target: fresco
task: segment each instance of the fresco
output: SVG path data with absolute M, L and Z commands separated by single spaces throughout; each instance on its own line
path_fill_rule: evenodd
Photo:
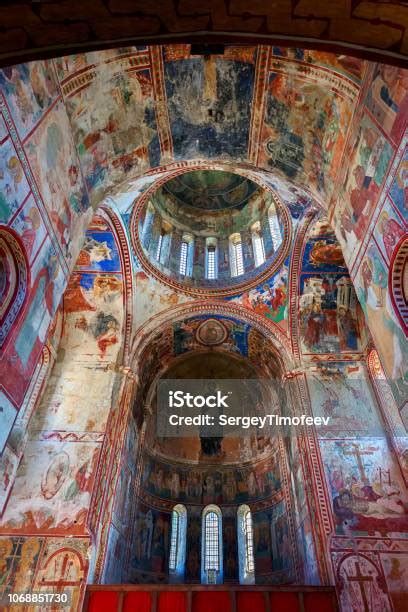
M 384 583 L 384 579 L 378 566 L 376 556 L 369 552 L 362 554 L 346 554 L 338 553 L 334 555 L 336 568 L 336 573 L 339 586 L 339 599 L 341 607 L 346 610 L 357 609 L 355 610 L 365 609 L 368 605 L 373 612 L 392 612 L 391 604 Z M 368 583 L 368 588 L 364 585 Z M 340 563 L 337 559 L 341 559 Z
M 52 60 L 44 60 L 3 68 L 0 72 L 0 88 L 6 99 L 13 116 L 20 138 L 24 139 L 51 105 L 58 97 L 59 91 L 55 73 L 53 69 Z
M 355 362 L 330 362 L 330 364 L 317 367 L 315 373 L 307 375 L 308 387 L 314 416 L 330 417 L 330 424 L 322 430 L 317 432 L 320 437 L 355 437 L 357 431 L 362 436 L 383 435 L 383 424 L 377 409 L 366 370 L 363 363 Z
M 131 576 L 135 571 L 138 576 L 137 582 L 141 581 L 144 582 L 153 580 L 158 578 L 160 574 L 167 575 L 170 534 L 170 514 L 147 508 L 141 505 L 136 515 L 135 532 L 135 537 L 136 547 L 134 551 L 134 555 L 131 561 Z M 139 573 L 144 571 L 149 572 L 147 579 L 143 580 L 142 575 Z M 152 571 L 157 576 L 151 576 Z
M 408 147 L 404 150 L 404 154 L 398 166 L 395 177 L 392 183 L 389 191 L 389 195 L 400 214 L 403 219 L 407 220 L 408 212 Z
M 250 113 L 254 75 L 254 58 L 249 61 L 230 60 L 211 56 L 207 58 L 197 57 L 175 61 L 164 61 L 164 75 L 169 117 L 175 157 L 183 159 L 198 157 L 215 158 L 221 155 L 239 159 L 245 159 L 249 135 Z
M 20 458 L 7 444 L 2 452 L 0 460 L 0 513 L 2 512 L 7 502 L 7 500 L 13 485 L 15 476 Z M 8 432 L 11 427 L 5 427 L 5 431 Z
M 192 298 L 181 293 L 166 285 L 158 283 L 155 279 L 147 275 L 142 271 L 137 271 L 135 277 L 138 294 L 138 301 L 136 305 L 135 322 L 137 326 L 142 325 L 153 313 L 161 311 L 173 306 L 187 302 L 192 300 Z
M 15 533 L 42 533 L 46 528 L 48 533 L 75 535 L 84 533 L 86 518 L 89 506 L 94 472 L 99 451 L 99 445 L 85 442 L 68 443 L 67 444 L 31 441 L 27 445 L 24 456 L 16 477 L 10 501 L 0 521 L 0 532 Z
M 0 223 L 7 224 L 21 205 L 29 193 L 29 186 L 16 151 L 10 139 L 0 142 Z
M 20 235 L 30 264 L 37 254 L 47 235 L 47 231 L 41 215 L 32 194 L 30 194 L 12 223 L 11 227 Z
M 365 104 L 386 133 L 395 142 L 397 143 L 403 132 L 405 125 L 406 117 L 408 110 L 408 75 L 406 70 L 393 66 L 377 64 L 375 68 L 372 85 L 368 92 Z
M 365 65 L 364 61 L 358 58 L 341 55 L 335 55 L 331 53 L 320 50 L 306 49 L 298 48 L 280 47 L 274 46 L 272 49 L 273 56 L 289 58 L 305 63 L 324 67 L 346 76 L 355 82 L 360 84 L 363 74 L 363 70 Z
M 334 221 L 341 233 L 344 248 L 344 252 L 347 262 L 352 261 L 352 256 L 358 244 L 364 237 L 380 194 L 380 190 L 393 154 L 393 149 L 375 124 L 367 115 L 363 115 L 357 129 L 357 134 L 349 157 L 350 161 L 345 179 L 340 189 L 334 214 Z
M 219 211 L 228 208 L 242 208 L 259 188 L 258 185 L 238 174 L 234 174 L 221 171 L 202 171 L 198 170 L 183 174 L 172 179 L 163 186 L 163 190 L 173 196 L 183 205 L 187 205 L 208 211 Z
M 348 535 L 355 534 L 385 537 L 397 534 L 401 537 L 405 537 L 408 529 L 407 494 L 398 468 L 387 445 L 385 437 L 379 438 L 362 437 L 352 440 L 320 441 L 329 489 L 333 500 L 333 511 L 337 534 Z
M 388 554 L 381 554 L 380 558 L 382 567 L 386 578 L 389 593 L 395 610 L 404 609 L 408 606 L 408 594 L 406 590 L 406 586 L 408 579 L 408 554 L 400 554 L 390 553 Z
M 48 238 L 46 238 L 32 266 L 31 273 L 31 285 L 28 304 L 20 323 L 4 352 L 4 358 L 0 360 L 0 379 L 3 384 L 7 384 L 7 393 L 16 406 L 20 406 L 46 339 L 49 326 L 54 317 L 65 283 L 65 278 L 63 274 L 56 254 Z
M 371 330 L 390 384 L 397 402 L 400 406 L 406 399 L 408 385 L 407 352 L 407 345 L 405 335 L 397 319 L 387 290 L 388 278 L 387 264 L 381 254 L 375 241 L 371 240 L 368 246 L 357 275 L 356 282 L 358 289 L 358 297 Z
M 323 195 L 330 196 L 333 190 L 333 183 L 336 176 L 345 142 L 346 133 L 351 117 L 350 100 L 333 92 L 334 75 L 330 83 L 327 79 L 327 73 L 316 68 L 312 78 L 305 80 L 302 67 L 293 62 L 283 64 L 279 61 L 272 61 L 272 69 L 269 76 L 266 111 L 261 136 L 262 144 L 259 161 L 262 167 L 278 170 L 290 179 L 294 179 Z
M 290 541 L 288 520 L 287 519 L 287 512 L 285 507 L 285 503 L 281 501 L 273 507 L 271 523 L 270 529 L 271 531 L 272 557 L 272 566 L 274 571 L 289 570 L 291 569 L 292 557 L 292 549 Z
M 270 459 L 249 467 L 238 469 L 234 467 L 207 468 L 203 465 L 189 466 L 166 463 L 146 457 L 142 478 L 142 485 L 145 491 L 157 497 L 193 504 L 205 504 L 213 503 L 230 505 L 265 499 L 278 492 L 281 486 L 279 462 L 276 455 L 272 460 Z
M 211 340 L 201 335 L 197 335 L 200 325 L 209 317 L 205 315 L 199 317 L 191 318 L 178 322 L 173 325 L 174 335 L 174 354 L 179 355 L 192 350 L 202 349 L 205 346 L 211 345 Z M 228 350 L 244 356 L 248 354 L 247 341 L 249 326 L 233 318 L 220 317 L 215 315 L 213 320 L 220 321 L 226 332 L 226 336 L 221 342 L 223 350 Z
M 302 348 L 305 353 L 332 353 L 356 351 L 360 351 L 360 336 L 358 320 L 358 306 L 351 280 L 348 275 L 332 274 L 301 274 L 300 289 L 299 310 Z
M 33 579 L 41 548 L 43 547 L 44 538 L 31 537 L 29 538 L 7 536 L 9 537 L 0 537 L 0 594 L 6 595 L 17 590 L 24 591 L 33 584 Z
M 124 564 L 125 546 L 120 534 L 112 523 L 111 524 L 108 537 L 106 561 L 103 574 L 102 584 L 120 584 L 122 580 L 122 572 Z
M 86 234 L 85 241 L 78 258 L 76 267 L 65 292 L 63 301 L 65 317 L 63 336 L 60 346 L 60 351 L 41 404 L 32 418 L 35 429 L 64 430 L 67 424 L 74 424 L 77 431 L 99 432 L 103 431 L 111 408 L 114 374 L 105 364 L 115 361 L 121 345 L 124 315 L 123 296 L 123 283 L 120 260 L 115 238 L 106 221 L 95 216 L 90 227 Z M 65 362 L 64 355 L 69 351 L 70 359 Z M 87 389 L 87 395 L 83 394 L 84 385 Z M 90 384 L 90 372 L 92 372 L 92 384 Z
M 83 186 L 81 173 L 75 148 L 70 135 L 70 123 L 63 103 L 57 103 L 30 137 L 26 145 L 27 154 L 43 199 L 52 223 L 58 237 L 58 241 L 66 260 L 73 266 L 82 240 L 83 233 L 90 220 L 89 202 L 87 193 Z
M 269 279 L 262 284 L 245 292 L 240 296 L 232 298 L 232 302 L 236 302 L 262 316 L 278 324 L 285 330 L 287 326 L 288 285 L 288 261 L 282 268 Z
M 381 211 L 373 233 L 379 246 L 389 265 L 396 247 L 403 237 L 408 234 L 408 216 L 405 216 L 405 225 L 403 220 L 395 209 L 390 199 L 386 199 Z
M 118 65 L 110 60 L 93 67 L 92 76 L 87 87 L 78 89 L 67 101 L 67 111 L 73 127 L 73 133 L 87 187 L 91 195 L 91 201 L 95 204 L 101 199 L 104 192 L 118 181 L 123 180 L 130 171 L 140 174 L 150 166 L 159 165 L 160 153 L 156 124 L 155 111 L 152 98 L 153 88 L 151 73 L 148 68 L 118 71 Z M 92 65 L 91 57 L 81 59 L 87 65 Z M 80 61 L 77 56 L 76 65 Z M 128 67 L 133 67 L 129 62 Z M 95 104 L 98 99 L 100 103 Z

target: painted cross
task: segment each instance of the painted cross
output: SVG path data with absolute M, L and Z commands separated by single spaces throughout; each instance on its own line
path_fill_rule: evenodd
M 352 443 L 353 450 L 348 450 L 350 451 L 343 450 L 344 455 L 349 456 L 355 456 L 357 463 L 358 468 L 362 482 L 367 482 L 368 479 L 365 473 L 365 470 L 362 458 L 362 455 L 372 455 L 375 449 L 362 450 L 357 443 Z
M 360 594 L 364 604 L 364 612 L 370 612 L 371 608 L 368 601 L 364 582 L 370 582 L 372 583 L 374 579 L 373 576 L 368 576 L 361 573 L 360 566 L 357 560 L 354 565 L 355 575 L 353 576 L 348 575 L 347 577 L 349 582 L 357 582 L 360 590 Z

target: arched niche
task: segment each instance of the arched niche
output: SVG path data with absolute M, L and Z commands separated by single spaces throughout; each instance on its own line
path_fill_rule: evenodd
M 408 335 L 408 237 L 404 236 L 395 249 L 390 266 L 389 281 L 391 298 L 394 309 L 406 335 Z
M 15 232 L 9 228 L 0 226 L 0 348 L 4 347 L 12 328 L 15 329 L 22 312 L 27 296 L 27 292 L 29 285 L 29 266 L 25 251 L 21 241 Z

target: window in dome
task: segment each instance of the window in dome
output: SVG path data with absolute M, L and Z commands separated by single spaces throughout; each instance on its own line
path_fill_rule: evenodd
M 193 257 L 194 245 L 193 237 L 189 235 L 183 235 L 181 244 L 180 255 L 179 273 L 183 276 L 192 276 Z
M 159 262 L 160 261 L 161 253 L 163 242 L 163 234 L 162 232 L 159 236 L 157 245 L 156 254 L 156 258 Z
M 280 246 L 282 242 L 282 238 L 281 229 L 277 213 L 276 208 L 274 203 L 272 203 L 269 208 L 268 215 L 269 225 L 274 251 L 276 252 Z
M 241 236 L 238 232 L 230 237 L 230 249 L 231 275 L 234 277 L 244 274 L 243 254 L 242 249 L 242 241 Z
M 259 266 L 265 262 L 265 255 L 264 244 L 262 235 L 261 230 L 260 223 L 259 221 L 252 226 L 252 238 L 255 263 L 256 266 Z
M 217 246 L 215 238 L 207 238 L 206 251 L 206 278 L 209 280 L 215 280 L 217 277 Z

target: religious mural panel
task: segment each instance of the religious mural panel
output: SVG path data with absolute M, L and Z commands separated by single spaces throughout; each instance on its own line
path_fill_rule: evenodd
M 358 303 L 352 282 L 345 264 L 340 246 L 326 221 L 321 219 L 314 224 L 309 233 L 309 238 L 305 245 L 299 285 L 299 309 L 301 342 L 304 353 L 325 353 L 356 352 L 361 350 L 360 316 Z
M 343 535 L 364 535 L 386 537 L 407 537 L 408 530 L 407 493 L 398 467 L 389 448 L 385 437 L 366 437 L 346 440 L 320 440 L 323 458 L 328 484 L 332 499 L 336 533 Z
M 369 90 L 365 102 L 367 107 L 390 138 L 397 143 L 402 135 L 405 126 L 408 109 L 408 76 L 406 71 L 395 66 L 377 64 L 374 71 L 372 86 Z
M 9 138 L 0 143 L 0 223 L 5 224 L 9 223 L 12 218 L 27 197 L 29 192 L 29 186 L 19 158 L 11 139 Z
M 159 498 L 170 499 L 191 504 L 208 504 L 212 503 L 229 505 L 256 501 L 268 498 L 279 492 L 281 487 L 279 460 L 276 456 L 271 459 L 246 467 L 225 466 L 207 467 L 203 464 L 186 466 L 157 460 L 152 457 L 146 457 L 142 478 L 142 485 L 145 491 Z
M 205 58 L 196 56 L 188 59 L 173 59 L 165 55 L 164 75 L 168 106 L 169 119 L 171 127 L 175 158 L 184 159 L 198 157 L 215 158 L 226 155 L 234 159 L 245 159 L 248 145 L 251 101 L 254 78 L 255 52 L 249 53 L 242 49 L 242 58 L 238 57 L 229 59 L 212 56 Z
M 356 249 L 364 237 L 375 209 L 388 168 L 394 152 L 393 148 L 377 126 L 365 113 L 358 125 L 355 141 L 349 155 L 348 169 L 344 182 L 337 197 L 337 202 L 334 213 L 334 220 L 341 233 L 345 259 L 350 264 L 353 260 Z
M 25 139 L 48 109 L 52 106 L 59 94 L 59 88 L 53 66 L 52 60 L 46 60 L 11 66 L 0 70 L 0 87 L 12 112 L 17 131 L 21 139 Z
M 100 446 L 96 443 L 78 442 L 61 444 L 60 442 L 41 442 L 33 441 L 28 443 L 16 477 L 10 501 L 0 521 L 0 533 L 42 533 L 45 529 L 51 534 L 83 535 L 89 507 L 95 468 Z
M 140 174 L 150 166 L 158 165 L 160 161 L 160 151 L 153 100 L 153 84 L 148 53 L 132 48 L 127 54 L 122 48 L 103 53 L 97 57 L 92 53 L 82 56 L 73 56 L 59 60 L 58 69 L 64 71 L 64 63 L 73 72 L 63 86 L 70 94 L 67 104 L 67 111 L 70 118 L 87 187 L 91 195 L 92 203 L 96 204 L 101 199 L 104 192 L 117 181 L 123 180 L 130 171 Z M 88 85 L 84 88 L 74 71 L 86 70 Z
M 44 118 L 33 134 L 31 134 L 26 144 L 26 151 L 45 205 L 58 238 L 59 244 L 66 260 L 72 267 L 78 254 L 84 231 L 90 219 L 89 201 L 87 193 L 83 185 L 78 159 L 70 132 L 70 124 L 63 102 L 58 102 Z
M 408 375 L 407 342 L 403 331 L 397 318 L 387 289 L 388 283 L 388 271 L 385 256 L 379 250 L 376 242 L 373 238 L 369 243 L 356 278 L 358 289 L 358 297 L 370 327 L 391 387 L 398 405 L 402 406 L 406 400 L 407 395 Z
M 355 100 L 358 90 L 351 82 L 338 75 L 331 74 L 317 67 L 305 67 L 302 63 L 289 59 L 272 57 L 271 62 L 268 86 L 266 111 L 261 135 L 262 145 L 259 162 L 262 167 L 281 170 L 289 179 L 295 179 L 323 196 L 330 197 L 340 162 L 348 126 L 351 118 L 351 104 Z

